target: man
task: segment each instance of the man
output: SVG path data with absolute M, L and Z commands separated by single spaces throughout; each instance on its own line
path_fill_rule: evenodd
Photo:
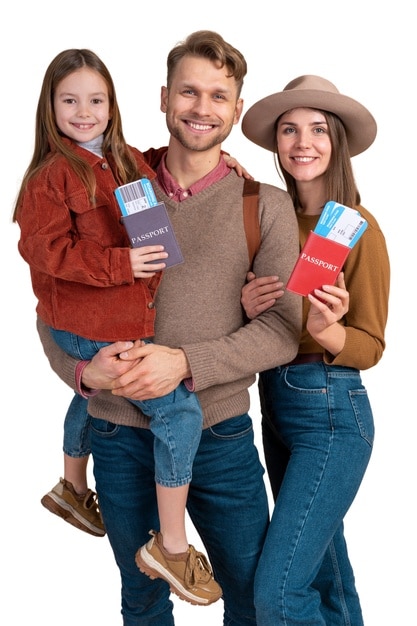
M 301 319 L 301 300 L 287 291 L 272 308 L 248 323 L 241 309 L 240 294 L 250 265 L 242 213 L 243 180 L 227 167 L 221 157 L 221 145 L 241 116 L 243 101 L 240 96 L 247 65 L 241 53 L 212 31 L 197 31 L 168 54 L 167 86 L 161 90 L 161 109 L 165 114 L 170 136 L 168 151 L 157 167 L 156 195 L 165 203 L 186 262 L 166 271 L 154 302 L 157 310 L 155 345 L 141 346 L 120 342 L 104 349 L 89 363 L 75 362 L 58 350 L 39 321 L 38 326 L 44 348 L 54 370 L 71 386 L 88 396 L 88 389 L 104 389 L 89 399 L 89 411 L 92 416 L 92 450 L 97 491 L 105 526 L 122 578 L 122 610 L 124 626 L 172 626 L 174 622 L 168 584 L 160 578 L 152 580 L 141 573 L 135 563 L 135 555 L 148 538 L 148 530 L 158 528 L 153 468 L 153 436 L 148 427 L 148 419 L 124 398 L 142 399 L 163 395 L 173 390 L 184 378 L 198 394 L 204 415 L 204 429 L 195 461 L 188 500 L 188 512 L 207 549 L 215 577 L 223 589 L 224 623 L 230 626 L 254 625 L 253 580 L 269 519 L 262 467 L 253 439 L 253 428 L 249 413 L 249 390 L 257 372 L 292 361 L 297 352 Z M 298 229 L 292 204 L 284 191 L 266 184 L 260 186 L 259 209 L 262 242 L 254 261 L 256 275 L 278 275 L 285 283 L 298 255 Z M 166 556 L 151 539 L 149 549 L 163 568 Z M 187 565 L 193 584 L 198 582 L 200 563 Z

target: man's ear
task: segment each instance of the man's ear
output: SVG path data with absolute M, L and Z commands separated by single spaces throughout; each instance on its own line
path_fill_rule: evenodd
M 237 124 L 239 121 L 242 114 L 244 102 L 245 101 L 241 98 L 239 98 L 236 104 L 235 111 L 234 124 Z
M 167 87 L 163 86 L 161 88 L 161 92 L 160 101 L 161 99 L 160 106 L 160 110 L 164 113 L 166 113 L 167 109 L 168 97 L 168 91 Z

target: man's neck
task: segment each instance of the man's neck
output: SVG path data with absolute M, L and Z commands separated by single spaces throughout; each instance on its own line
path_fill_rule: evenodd
M 221 146 L 215 146 L 209 150 L 202 152 L 186 149 L 173 138 L 171 137 L 166 157 L 166 166 L 172 176 L 183 189 L 187 189 L 209 173 L 218 165 L 221 154 Z

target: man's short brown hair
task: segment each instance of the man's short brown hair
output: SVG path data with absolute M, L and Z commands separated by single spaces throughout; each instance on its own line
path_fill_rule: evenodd
M 169 88 L 171 84 L 173 75 L 180 60 L 186 56 L 203 57 L 217 64 L 220 68 L 226 66 L 229 72 L 228 77 L 234 77 L 237 87 L 237 95 L 240 96 L 244 78 L 247 72 L 247 63 L 242 53 L 227 42 L 216 32 L 208 30 L 200 30 L 191 34 L 183 41 L 178 43 L 169 53 L 167 59 L 167 87 Z

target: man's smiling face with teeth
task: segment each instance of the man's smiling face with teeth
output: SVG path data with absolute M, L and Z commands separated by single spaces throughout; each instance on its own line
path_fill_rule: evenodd
M 243 105 L 243 101 L 237 97 L 237 86 L 234 78 L 228 76 L 227 67 L 219 67 L 208 59 L 190 56 L 185 56 L 178 64 L 175 70 L 170 87 L 163 87 L 161 93 L 161 110 L 166 113 L 166 121 L 170 134 L 185 148 L 197 151 L 204 151 L 222 143 L 228 136 L 232 128 L 239 120 Z

